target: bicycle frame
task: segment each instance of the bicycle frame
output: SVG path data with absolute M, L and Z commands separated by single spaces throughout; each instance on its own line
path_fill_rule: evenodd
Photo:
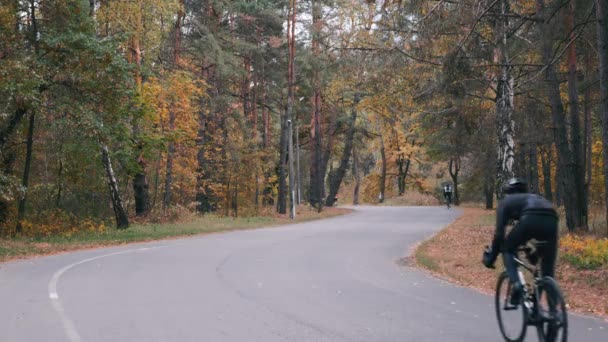
M 541 281 L 542 276 L 539 271 L 540 267 L 535 264 L 535 265 L 528 264 L 516 255 L 514 259 L 519 266 L 522 267 L 533 276 L 533 280 L 531 284 L 526 283 L 524 275 L 520 268 L 518 266 L 518 274 L 524 290 L 524 299 L 522 304 L 527 313 L 527 325 L 535 326 L 538 334 L 539 341 L 543 342 L 546 340 L 542 328 L 543 325 L 546 320 L 539 316 L 539 305 L 540 296 L 538 282 Z M 528 261 L 532 258 L 537 258 L 537 256 L 532 253 L 530 247 L 523 247 L 516 250 L 519 252 L 524 252 Z M 538 253 L 538 249 L 539 245 L 535 245 L 536 249 L 534 253 Z

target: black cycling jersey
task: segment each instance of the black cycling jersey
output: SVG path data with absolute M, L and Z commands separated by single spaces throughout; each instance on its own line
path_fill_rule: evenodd
M 518 193 L 516 194 L 507 195 L 499 204 L 497 209 L 496 224 L 496 229 L 492 245 L 492 249 L 495 253 L 499 252 L 505 238 L 505 229 L 510 220 L 519 220 L 527 214 L 532 215 L 548 215 L 557 218 L 557 215 L 551 203 L 547 200 L 539 195 L 527 193 Z

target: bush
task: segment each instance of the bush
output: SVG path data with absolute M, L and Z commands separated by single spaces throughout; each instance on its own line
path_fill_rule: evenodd
M 141 223 L 173 223 L 185 221 L 191 221 L 196 217 L 196 213 L 188 208 L 180 205 L 175 205 L 165 209 L 159 208 L 154 208 L 145 218 L 141 219 L 135 219 L 134 222 Z
M 22 229 L 21 236 L 37 239 L 52 236 L 60 236 L 69 237 L 78 233 L 87 232 L 104 233 L 108 228 L 104 223 L 88 218 L 80 219 L 73 215 L 61 210 L 56 209 L 42 212 L 35 221 L 25 220 L 20 221 Z
M 560 240 L 561 250 L 565 259 L 577 267 L 587 269 L 594 269 L 608 265 L 608 239 L 597 239 L 589 237 L 581 237 L 569 234 Z

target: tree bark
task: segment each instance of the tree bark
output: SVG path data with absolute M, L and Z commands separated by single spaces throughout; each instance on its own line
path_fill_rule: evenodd
M 496 190 L 497 198 L 502 199 L 503 195 L 502 191 L 503 187 L 507 180 L 513 177 L 514 151 L 514 138 L 513 140 L 514 128 L 513 114 L 514 108 L 513 102 L 514 94 L 513 85 L 514 81 L 511 72 L 511 68 L 508 52 L 508 30 L 509 24 L 507 15 L 510 11 L 508 0 L 500 0 L 500 12 L 502 16 L 498 19 L 494 28 L 498 41 L 494 53 L 494 58 L 495 62 L 501 65 L 499 74 L 497 78 L 496 121 L 496 128 L 498 141 L 497 156 L 497 165 Z
M 302 196 L 301 192 L 302 184 L 302 179 L 300 165 L 300 153 L 299 132 L 299 128 L 296 124 L 295 129 L 295 146 L 296 168 L 296 186 L 297 184 L 296 193 L 296 204 L 300 205 Z
M 487 175 L 484 178 L 484 188 L 485 204 L 485 208 L 488 209 L 493 209 L 494 189 L 494 180 L 490 177 Z M 489 174 L 489 172 L 486 172 L 486 174 Z
M 352 152 L 355 131 L 355 127 L 357 116 L 357 107 L 361 98 L 361 94 L 355 91 L 347 135 L 346 133 L 345 145 L 340 164 L 337 170 L 330 179 L 330 186 L 329 193 L 325 201 L 325 206 L 333 206 L 342 181 L 348 167 L 348 165 Z
M 355 181 L 355 185 L 353 193 L 353 205 L 358 205 L 359 203 L 359 193 L 361 178 L 359 167 L 359 161 L 357 152 L 357 148 L 353 145 L 352 153 L 353 161 L 353 174 Z
M 557 149 L 559 175 L 558 180 L 562 188 L 562 195 L 566 212 L 566 223 L 569 230 L 571 231 L 583 225 L 580 205 L 576 200 L 576 182 L 575 177 L 576 171 L 572 157 L 573 153 L 569 146 L 567 138 L 566 117 L 560 93 L 559 82 L 552 59 L 553 50 L 551 38 L 548 33 L 555 28 L 549 23 L 550 19 L 545 18 L 543 24 L 539 24 L 539 36 L 541 40 L 540 48 L 543 62 L 545 65 L 545 80 L 548 90 L 549 101 L 551 105 L 552 118 L 554 129 L 554 137 Z M 536 0 L 537 12 L 542 19 L 545 14 L 544 0 Z
M 543 176 L 543 180 L 544 196 L 548 201 L 553 201 L 553 196 L 551 180 L 551 161 L 550 148 L 548 152 L 543 148 L 541 151 L 541 161 Z
M 539 193 L 539 184 L 538 165 L 538 161 L 537 157 L 538 151 L 536 144 L 531 144 L 528 150 L 529 167 L 528 168 L 528 178 L 529 188 L 532 193 Z
M 573 171 L 572 177 L 574 181 L 574 193 L 575 207 L 574 211 L 576 227 L 587 229 L 588 206 L 585 194 L 585 184 L 584 180 L 585 176 L 584 168 L 583 153 L 581 141 L 581 128 L 579 113 L 579 104 L 577 90 L 577 70 L 576 47 L 574 40 L 568 48 L 568 89 L 570 116 L 570 130 L 572 167 Z M 575 14 L 575 1 L 570 1 L 567 11 L 566 20 L 567 29 L 571 32 L 569 39 L 575 39 L 574 31 L 575 25 L 574 12 Z
M 585 164 L 586 175 L 585 184 L 585 198 L 589 208 L 590 196 L 590 187 L 592 179 L 592 128 L 590 106 L 591 108 L 590 100 L 591 102 L 590 89 L 592 87 L 586 87 L 584 94 L 584 132 L 583 155 L 583 160 Z M 590 62 L 590 54 L 587 54 L 586 60 L 585 81 L 589 81 L 592 77 L 591 72 Z
M 460 169 L 460 162 L 459 157 L 454 157 L 456 158 L 451 158 L 449 164 L 449 173 L 452 179 L 452 180 L 454 187 L 454 203 L 455 205 L 459 205 L 459 196 L 458 177 Z
M 292 129 L 293 99 L 295 52 L 295 33 L 296 11 L 296 0 L 289 0 L 288 24 L 287 29 L 288 51 L 287 89 L 287 97 L 286 101 L 285 114 L 282 125 L 282 132 L 280 142 L 281 148 L 279 178 L 279 193 L 277 207 L 278 213 L 285 214 L 287 209 L 287 185 L 286 183 L 288 158 L 293 160 L 293 155 L 288 156 L 289 140 L 289 130 Z M 291 179 L 294 176 L 290 173 L 288 173 Z M 290 182 L 289 186 L 293 187 L 293 182 Z
M 172 198 L 172 192 L 173 160 L 173 156 L 175 152 L 175 147 L 174 142 L 170 142 L 168 146 L 167 155 L 166 168 L 165 183 L 163 201 L 163 209 L 167 209 L 170 206 Z M 171 132 L 173 129 L 172 125 L 170 121 Z M 169 120 L 174 122 L 174 114 L 172 117 L 173 120 Z
M 387 167 L 387 163 L 385 151 L 384 140 L 382 135 L 380 135 L 380 139 L 381 147 L 380 151 L 381 155 L 382 164 L 381 168 L 381 172 L 379 188 L 379 203 L 383 203 L 385 199 L 385 189 L 386 181 Z
M 608 3 L 603 0 L 595 0 L 597 24 L 598 48 L 600 83 L 601 108 L 603 151 L 603 166 L 605 189 L 605 203 L 606 219 L 608 223 Z
M 55 207 L 59 208 L 61 200 L 62 193 L 63 187 L 62 188 L 63 178 L 63 163 L 60 157 L 57 179 L 57 194 L 55 200 Z
M 8 124 L 4 129 L 0 131 L 0 150 L 4 146 L 15 129 L 27 112 L 26 109 L 18 106 L 14 113 L 11 117 Z
M 322 209 L 322 201 L 324 189 L 324 170 L 321 166 L 323 162 L 322 139 L 322 134 L 321 125 L 322 121 L 321 102 L 321 87 L 319 71 L 316 63 L 313 67 L 313 89 L 312 106 L 311 137 L 313 140 L 313 146 L 311 158 L 309 200 L 312 206 L 317 208 L 320 212 Z M 313 22 L 312 29 L 312 49 L 314 58 L 318 58 L 320 53 L 319 44 L 320 46 L 321 13 L 319 1 L 313 0 L 312 7 L 312 18 Z
M 136 216 L 144 216 L 150 208 L 149 203 L 149 187 L 146 169 L 147 164 L 144 157 L 144 143 L 140 137 L 139 118 L 134 118 L 133 123 L 133 135 L 137 146 L 136 149 L 138 154 L 137 158 L 138 170 L 133 179 L 133 186 L 135 202 Z M 137 93 L 141 93 L 142 85 L 142 77 L 141 73 L 142 59 L 142 52 L 140 40 L 138 34 L 143 33 L 143 20 L 142 9 L 143 7 L 142 0 L 138 0 L 138 8 L 135 17 L 137 28 L 137 34 L 133 35 L 130 40 L 130 49 L 129 62 L 134 64 L 136 89 Z
M 171 205 L 172 195 L 173 162 L 175 150 L 175 142 L 171 140 L 168 145 L 167 154 L 165 185 L 163 200 L 163 209 L 167 208 Z M 174 29 L 173 62 L 173 68 L 178 68 L 180 61 L 181 37 L 181 28 L 184 15 L 184 0 L 180 0 L 179 7 L 175 24 Z M 176 116 L 175 111 L 172 107 L 169 111 L 169 133 L 172 134 L 175 130 L 175 124 Z
M 29 182 L 29 177 L 30 173 L 32 156 L 33 152 L 33 140 L 35 120 L 35 111 L 30 114 L 27 136 L 26 155 L 23 177 L 22 181 L 22 185 L 25 190 L 25 192 L 19 202 L 18 209 L 18 213 L 16 229 L 17 234 L 22 232 L 22 227 L 21 222 L 24 218 L 25 214 L 25 207 L 26 205 Z
M 288 127 L 287 122 L 286 113 L 281 117 L 281 131 L 279 145 L 280 153 L 279 157 L 278 184 L 277 212 L 281 214 L 285 214 L 287 209 L 287 183 L 286 179 L 287 175 L 287 153 L 288 151 L 287 140 Z
M 128 217 L 125 210 L 118 186 L 118 183 L 115 176 L 112 165 L 107 145 L 101 144 L 102 157 L 102 161 L 106 172 L 106 176 L 108 180 L 108 185 L 110 192 L 113 210 L 115 215 L 116 225 L 117 229 L 125 229 L 129 227 Z

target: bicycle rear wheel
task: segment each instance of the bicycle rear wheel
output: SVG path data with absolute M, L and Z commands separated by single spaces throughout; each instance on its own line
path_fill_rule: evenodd
M 515 306 L 514 306 L 509 303 L 511 295 L 511 284 L 505 271 L 498 278 L 495 296 L 495 304 L 497 319 L 501 333 L 506 341 L 513 342 L 522 342 L 525 336 L 527 327 L 527 311 L 521 303 Z
M 541 331 L 545 338 L 545 342 L 567 342 L 568 329 L 567 310 L 565 301 L 562 292 L 557 283 L 552 277 L 545 277 L 537 283 L 538 293 L 538 313 L 540 320 L 538 327 Z

